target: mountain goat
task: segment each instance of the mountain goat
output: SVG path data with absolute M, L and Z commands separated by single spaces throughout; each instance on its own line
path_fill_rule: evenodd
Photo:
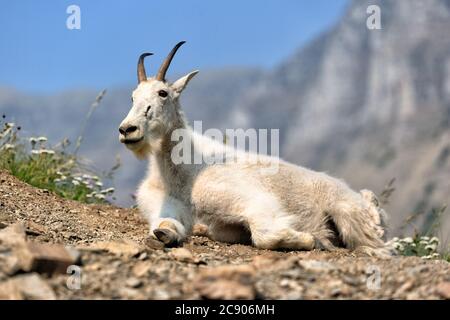
M 177 50 L 185 42 L 180 42 L 171 51 L 161 66 L 156 76 L 147 78 L 143 59 L 152 53 L 144 53 L 139 57 L 137 70 L 138 85 L 132 94 L 132 108 L 120 126 L 120 141 L 140 159 L 148 158 L 150 163 L 148 174 L 138 188 L 137 201 L 140 211 L 150 222 L 150 235 L 171 246 L 181 243 L 192 231 L 193 226 L 198 220 L 208 226 L 208 236 L 215 240 L 231 243 L 250 243 L 259 248 L 268 249 L 292 249 L 311 250 L 317 248 L 330 250 L 338 246 L 362 250 L 370 254 L 384 253 L 384 212 L 379 206 L 374 194 L 367 190 L 356 192 L 349 188 L 344 182 L 322 173 L 312 171 L 283 161 L 278 158 L 241 151 L 194 132 L 187 124 L 180 106 L 179 97 L 189 82 L 199 71 L 194 71 L 171 83 L 166 81 L 166 72 Z M 188 153 L 208 155 L 219 152 L 225 157 L 223 163 L 175 163 L 173 150 L 179 142 L 173 139 L 174 133 L 181 131 L 191 148 Z M 261 169 L 275 164 L 278 169 L 276 175 Z

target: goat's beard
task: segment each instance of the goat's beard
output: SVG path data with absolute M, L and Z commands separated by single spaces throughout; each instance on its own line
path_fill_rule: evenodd
M 146 159 L 147 157 L 151 152 L 151 146 L 146 140 L 140 142 L 135 145 L 127 145 L 127 148 L 131 151 L 132 151 L 135 156 L 140 160 Z
M 137 150 L 133 151 L 133 152 L 135 155 L 139 160 L 143 160 L 146 159 L 151 152 L 150 151 L 151 149 L 149 145 L 147 144 L 146 143 L 143 147 Z
M 133 145 L 127 146 L 134 154 L 139 160 L 142 160 L 147 159 L 149 155 L 157 153 L 161 151 L 161 146 L 162 138 L 153 138 L 149 140 L 151 141 L 145 140 L 141 141 L 138 145 Z

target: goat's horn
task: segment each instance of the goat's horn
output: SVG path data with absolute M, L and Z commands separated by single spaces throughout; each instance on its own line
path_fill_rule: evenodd
M 144 58 L 148 56 L 153 55 L 153 53 L 144 53 L 142 54 L 141 54 L 138 61 L 137 72 L 138 79 L 138 83 L 141 83 L 142 81 L 146 81 L 147 79 L 144 63 Z
M 174 56 L 179 48 L 180 47 L 186 42 L 184 41 L 182 41 L 175 45 L 175 46 L 168 55 L 162 64 L 156 76 L 156 79 L 161 81 L 165 81 L 165 76 L 167 71 Z

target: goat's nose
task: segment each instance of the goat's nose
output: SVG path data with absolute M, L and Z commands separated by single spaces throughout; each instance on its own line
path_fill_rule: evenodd
M 137 126 L 129 125 L 124 125 L 119 127 L 119 131 L 122 135 L 126 136 L 126 135 L 131 133 L 137 130 L 138 129 Z

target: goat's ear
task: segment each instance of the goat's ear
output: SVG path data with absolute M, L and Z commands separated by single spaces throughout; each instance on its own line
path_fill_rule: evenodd
M 189 82 L 199 71 L 197 70 L 195 70 L 175 81 L 172 85 L 172 89 L 174 90 L 175 96 L 177 98 L 186 87 Z

